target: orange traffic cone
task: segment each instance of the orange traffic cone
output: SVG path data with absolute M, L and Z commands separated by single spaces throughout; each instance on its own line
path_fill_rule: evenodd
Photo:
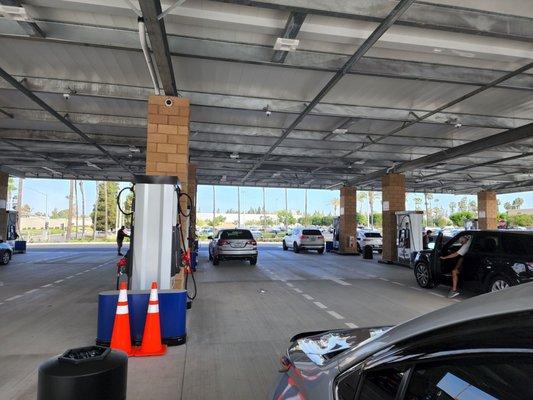
M 152 282 L 150 295 L 144 331 L 141 346 L 138 350 L 135 351 L 134 356 L 156 356 L 165 354 L 167 349 L 165 345 L 162 344 L 161 335 L 158 298 L 157 289 L 157 282 Z
M 120 287 L 119 296 L 112 334 L 110 347 L 113 349 L 122 350 L 130 356 L 133 354 L 131 343 L 130 325 L 127 294 L 127 286 L 125 282 L 121 282 Z

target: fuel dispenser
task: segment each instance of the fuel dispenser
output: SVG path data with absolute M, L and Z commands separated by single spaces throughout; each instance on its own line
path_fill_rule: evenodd
M 396 211 L 397 231 L 397 263 L 402 265 L 411 266 L 411 257 L 419 251 L 423 249 L 423 211 Z
M 196 296 L 196 285 L 193 273 L 190 267 L 189 242 L 181 233 L 181 227 L 185 226 L 184 232 L 189 232 L 189 217 L 193 205 L 189 195 L 181 191 L 180 182 L 177 177 L 136 175 L 132 186 L 122 189 L 117 198 L 117 202 L 122 213 L 129 217 L 131 222 L 130 247 L 126 263 L 125 270 L 128 277 L 128 289 L 133 290 L 149 290 L 152 281 L 157 281 L 160 289 L 172 289 L 172 279 L 183 267 L 185 274 L 185 289 L 187 289 L 190 274 L 194 286 L 192 295 L 187 294 L 191 300 Z M 121 198 L 125 191 L 133 192 L 132 210 L 128 212 L 120 208 Z M 186 211 L 180 204 L 180 200 L 184 196 L 187 200 Z

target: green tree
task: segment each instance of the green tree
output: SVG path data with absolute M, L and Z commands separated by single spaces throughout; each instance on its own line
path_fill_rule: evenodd
M 221 215 L 219 215 L 212 219 L 210 221 L 210 225 L 215 227 L 215 228 L 221 225 L 226 221 L 226 217 Z
M 273 218 L 267 215 L 263 215 L 261 216 L 260 217 L 260 222 L 262 226 L 267 227 L 267 226 L 270 227 L 274 225 L 274 221 Z
M 458 212 L 463 212 L 468 211 L 468 200 L 466 196 L 463 196 L 459 202 L 458 203 Z
M 466 210 L 468 211 L 460 211 L 450 215 L 449 218 L 454 224 L 456 226 L 464 226 L 464 222 L 467 220 L 475 218 L 475 214 L 471 211 Z
M 382 225 L 383 218 L 382 217 L 382 213 L 374 213 L 372 217 L 373 219 L 374 227 L 381 227 Z
M 450 214 L 454 214 L 456 210 L 457 206 L 457 203 L 453 202 L 450 202 L 449 205 L 450 210 Z
M 420 211 L 422 209 L 422 205 L 423 199 L 420 197 L 419 196 L 415 196 L 414 199 L 415 209 L 416 211 Z
M 336 217 L 337 213 L 337 210 L 340 205 L 340 199 L 338 198 L 332 198 L 328 203 L 333 209 L 333 213 Z
M 31 208 L 28 204 L 24 204 L 19 212 L 21 217 L 26 217 L 30 216 L 31 212 Z
M 288 226 L 288 225 L 292 225 L 296 223 L 296 219 L 290 211 L 282 210 L 278 210 L 276 213 L 279 223 L 283 223 L 285 227 L 286 230 Z
M 96 230 L 101 231 L 105 231 L 105 212 L 106 208 L 105 199 L 105 187 L 107 186 L 107 197 L 108 201 L 107 208 L 107 218 L 109 226 L 114 226 L 115 221 L 116 217 L 116 199 L 118 192 L 119 187 L 117 182 L 107 182 L 107 185 L 103 182 L 98 184 L 98 196 L 97 201 L 94 207 L 91 213 L 91 219 L 94 220 L 94 208 L 95 206 L 97 210 Z
M 512 208 L 515 209 L 520 209 L 524 202 L 524 200 L 522 198 L 518 197 L 519 198 L 515 198 L 512 203 Z
M 368 224 L 368 220 L 367 216 L 362 213 L 356 213 L 356 220 L 358 225 L 362 225 L 367 226 Z

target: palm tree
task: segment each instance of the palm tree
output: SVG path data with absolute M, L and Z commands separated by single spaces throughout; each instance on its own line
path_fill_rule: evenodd
M 368 194 L 369 214 L 370 212 L 369 219 L 369 223 L 373 228 L 374 222 L 374 215 L 373 217 L 374 211 L 374 202 L 379 195 L 378 193 L 373 191 L 369 191 Z
M 337 209 L 340 205 L 340 199 L 338 198 L 333 198 L 327 203 L 332 206 L 333 210 L 333 213 L 335 217 L 337 214 Z

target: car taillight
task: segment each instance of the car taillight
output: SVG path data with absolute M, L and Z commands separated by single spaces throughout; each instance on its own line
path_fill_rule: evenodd
M 217 243 L 219 245 L 217 246 L 222 246 L 230 243 L 228 242 L 230 241 L 223 239 L 219 239 Z
M 301 235 L 300 238 L 300 240 L 304 240 L 308 239 L 308 236 L 306 235 Z
M 248 244 L 252 244 L 250 245 L 256 246 L 257 244 L 256 240 L 250 240 L 246 243 Z

